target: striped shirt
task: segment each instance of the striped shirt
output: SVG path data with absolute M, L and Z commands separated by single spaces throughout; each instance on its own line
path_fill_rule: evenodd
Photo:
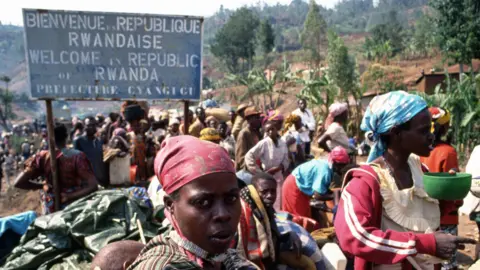
M 199 264 L 189 259 L 187 255 L 179 247 L 169 236 L 169 232 L 173 228 L 170 226 L 162 229 L 163 233 L 152 239 L 145 247 L 132 265 L 127 270 L 149 270 L 176 269 L 180 270 L 201 269 L 207 268 L 209 262 L 205 262 L 206 265 L 202 268 Z M 235 250 L 229 250 L 227 253 L 227 259 L 222 264 L 222 269 L 227 269 L 250 270 L 257 269 L 252 263 L 237 254 Z
M 132 265 L 127 269 L 132 270 L 151 270 L 174 269 L 202 269 L 199 265 L 192 261 L 181 251 L 176 243 L 168 237 L 168 234 L 161 234 L 152 239 L 145 247 Z

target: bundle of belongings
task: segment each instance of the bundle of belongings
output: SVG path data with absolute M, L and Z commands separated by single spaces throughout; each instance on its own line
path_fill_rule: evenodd
M 21 213 L 11 216 L 0 218 L 0 265 L 4 263 L 4 261 L 7 256 L 19 242 L 21 237 L 27 230 L 30 225 L 36 218 L 36 213 L 33 211 L 29 211 L 27 212 Z
M 110 243 L 122 240 L 140 240 L 140 230 L 147 241 L 157 235 L 160 225 L 151 220 L 152 212 L 152 206 L 144 188 L 133 187 L 128 189 L 104 190 L 96 192 L 74 202 L 61 211 L 48 215 L 38 217 L 23 235 L 18 246 L 6 257 L 4 265 L 0 265 L 0 269 L 89 269 L 93 257 L 105 246 Z M 142 229 L 139 229 L 139 222 Z

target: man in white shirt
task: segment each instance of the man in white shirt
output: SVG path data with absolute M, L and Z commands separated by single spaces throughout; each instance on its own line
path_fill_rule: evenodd
M 298 99 L 298 108 L 294 111 L 292 113 L 301 117 L 303 126 L 303 128 L 299 131 L 301 140 L 305 143 L 305 153 L 307 156 L 310 155 L 311 149 L 311 142 L 316 126 L 316 122 L 313 114 L 307 107 L 307 101 L 304 99 Z

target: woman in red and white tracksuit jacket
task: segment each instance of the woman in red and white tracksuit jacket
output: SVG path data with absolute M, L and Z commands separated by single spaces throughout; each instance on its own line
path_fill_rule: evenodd
M 380 192 L 380 186 L 375 171 L 369 166 L 363 166 L 359 169 L 352 170 L 350 182 L 343 191 L 336 215 L 335 220 L 335 227 L 336 233 L 340 246 L 347 256 L 355 258 L 355 270 L 368 269 L 373 269 L 373 264 L 393 264 L 404 262 L 404 269 L 410 269 L 409 265 L 405 259 L 409 256 L 414 256 L 418 254 L 425 254 L 436 255 L 436 242 L 434 234 L 417 234 L 409 232 L 400 232 L 391 230 L 381 231 L 382 209 L 382 198 Z
M 424 218 L 414 216 L 408 229 L 398 222 L 398 215 L 409 216 L 400 211 L 392 212 L 391 203 L 397 201 L 391 197 L 403 195 L 419 196 L 423 185 L 420 165 L 417 167 L 412 165 L 411 155 L 428 156 L 431 150 L 431 143 L 433 139 L 431 132 L 431 116 L 427 109 L 427 104 L 421 97 L 401 91 L 394 91 L 374 98 L 368 107 L 360 127 L 367 132 L 366 137 L 374 143 L 368 159 L 369 165 L 365 165 L 358 169 L 354 169 L 346 175 L 343 189 L 334 224 L 340 247 L 347 256 L 354 258 L 354 270 L 372 269 L 376 266 L 390 269 L 393 263 L 395 269 L 413 269 L 410 263 L 417 264 L 417 258 L 408 258 L 423 254 L 431 255 L 445 259 L 451 257 L 457 247 L 467 243 L 475 243 L 475 241 L 438 232 L 434 233 L 421 233 L 416 227 L 425 227 L 426 222 L 429 229 L 421 231 L 435 231 L 440 223 L 440 211 L 434 200 L 427 198 L 423 190 L 422 198 L 412 198 L 420 205 L 419 209 L 412 208 L 405 211 L 423 210 Z M 403 204 L 410 199 L 403 197 Z M 422 199 L 431 203 L 423 204 Z M 424 209 L 433 209 L 426 213 Z M 432 221 L 438 214 L 438 220 Z M 379 178 L 380 172 L 383 178 Z

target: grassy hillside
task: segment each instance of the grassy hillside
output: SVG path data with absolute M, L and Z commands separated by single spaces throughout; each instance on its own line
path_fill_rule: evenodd
M 385 23 L 389 20 L 388 13 L 392 10 L 396 11 L 399 19 L 405 26 L 412 25 L 421 14 L 427 0 L 381 0 L 377 6 L 373 6 L 373 0 L 341 0 L 334 9 L 326 9 L 320 6 L 320 12 L 327 22 L 328 26 L 344 37 L 346 44 L 352 53 L 359 56 L 361 52 L 363 43 L 368 31 L 376 25 Z M 272 23 L 275 34 L 275 47 L 273 55 L 277 58 L 274 62 L 281 62 L 284 56 L 291 64 L 303 60 L 300 42 L 300 34 L 303 28 L 303 24 L 309 9 L 307 0 L 293 0 L 290 4 L 284 5 L 279 4 L 273 5 L 258 4 L 248 7 L 263 19 L 267 19 Z M 23 94 L 28 95 L 28 87 L 24 49 L 23 27 L 9 25 L 0 25 L 0 75 L 8 75 L 12 80 L 9 86 L 10 90 L 19 96 Z M 222 5 L 215 14 L 205 19 L 204 33 L 205 57 L 205 68 L 204 72 L 207 77 L 214 80 L 223 77 L 223 73 L 218 69 L 217 60 L 209 52 L 209 47 L 217 32 L 228 20 L 233 10 L 225 9 Z M 72 109 L 85 107 L 87 108 L 98 107 L 93 104 L 80 103 L 71 103 Z M 31 113 L 27 104 L 16 104 L 18 110 L 27 115 Z M 369 63 L 361 63 L 365 66 Z
M 400 21 L 407 25 L 415 21 L 422 13 L 422 9 L 428 0 L 380 0 L 378 6 L 373 6 L 373 0 L 341 0 L 333 10 L 320 7 L 320 12 L 330 28 L 334 29 L 338 33 L 344 35 L 367 32 L 375 26 L 386 22 L 390 19 L 388 15 L 391 10 L 395 10 Z M 296 50 L 300 49 L 299 36 L 303 28 L 304 21 L 308 12 L 308 0 L 294 0 L 289 4 L 283 5 L 279 4 L 273 5 L 257 4 L 249 7 L 262 19 L 268 19 L 273 25 L 276 37 L 275 44 L 276 52 Z M 10 75 L 19 63 L 24 60 L 23 27 L 0 24 L 0 74 Z M 225 9 L 222 5 L 215 14 L 205 19 L 204 33 L 205 53 L 208 54 L 208 48 L 216 33 L 227 21 L 234 10 Z
M 21 27 L 9 25 L 0 25 L 0 74 L 5 74 L 9 75 L 12 71 L 24 58 L 24 43 L 23 28 Z

